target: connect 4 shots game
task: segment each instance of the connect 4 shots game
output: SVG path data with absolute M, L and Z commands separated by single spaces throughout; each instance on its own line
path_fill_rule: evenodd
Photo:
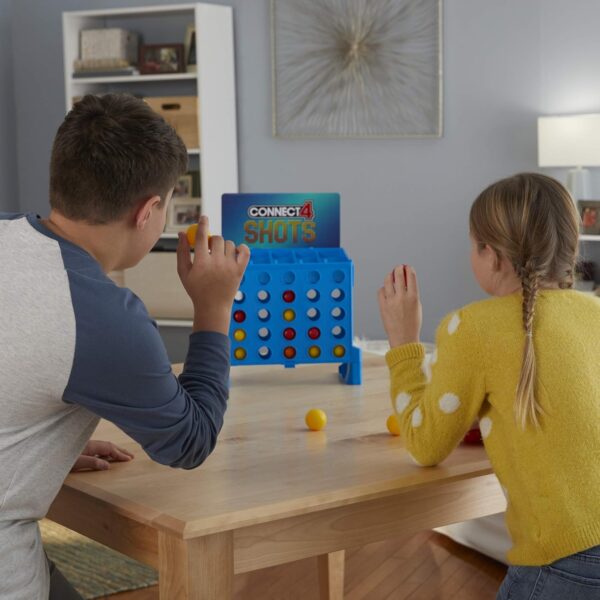
M 340 377 L 346 384 L 361 384 L 361 351 L 353 345 L 353 295 L 354 265 L 340 245 L 340 199 L 338 194 L 224 194 L 222 208 L 223 236 L 238 243 L 246 243 L 251 249 L 251 259 L 234 302 L 230 333 L 232 352 L 232 365 L 280 364 L 290 369 L 299 364 L 338 363 Z

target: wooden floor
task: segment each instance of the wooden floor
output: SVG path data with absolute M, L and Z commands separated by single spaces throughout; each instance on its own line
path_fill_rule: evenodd
M 505 566 L 464 547 L 435 532 L 422 532 L 410 538 L 371 544 L 362 548 L 346 552 L 345 600 L 493 600 L 506 571 Z M 235 600 L 318 600 L 317 559 L 307 559 L 293 563 L 235 576 Z M 110 600 L 158 600 L 158 589 L 154 588 L 109 596 Z

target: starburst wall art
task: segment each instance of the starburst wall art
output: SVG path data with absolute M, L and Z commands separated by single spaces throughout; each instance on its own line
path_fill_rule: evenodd
M 440 137 L 442 104 L 441 0 L 271 0 L 273 76 L 273 134 L 278 137 Z

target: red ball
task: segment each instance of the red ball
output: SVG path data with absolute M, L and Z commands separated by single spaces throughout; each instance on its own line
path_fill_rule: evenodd
M 319 338 L 321 334 L 320 329 L 316 327 L 313 327 L 308 330 L 308 334 L 309 338 L 313 339 L 317 339 Z
M 244 311 L 238 310 L 234 312 L 233 317 L 234 320 L 239 323 L 243 322 L 246 318 L 246 315 Z
M 296 336 L 296 331 L 292 328 L 287 328 L 283 331 L 283 335 L 285 339 L 290 340 L 294 339 Z
M 294 301 L 296 296 L 294 292 L 292 290 L 288 290 L 283 293 L 283 299 L 286 303 L 290 303 Z
M 469 430 L 462 441 L 466 444 L 482 444 L 482 440 L 481 433 L 478 427 Z
M 288 359 L 292 359 L 296 356 L 296 352 L 295 348 L 291 347 L 286 347 L 283 352 L 284 356 Z

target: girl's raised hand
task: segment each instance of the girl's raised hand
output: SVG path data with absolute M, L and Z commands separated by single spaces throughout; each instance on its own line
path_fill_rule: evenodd
M 392 348 L 405 344 L 419 342 L 420 332 L 422 321 L 422 308 L 420 300 L 417 277 L 413 268 L 407 265 L 399 265 L 385 278 L 383 287 L 378 291 L 378 297 L 382 322 Z

